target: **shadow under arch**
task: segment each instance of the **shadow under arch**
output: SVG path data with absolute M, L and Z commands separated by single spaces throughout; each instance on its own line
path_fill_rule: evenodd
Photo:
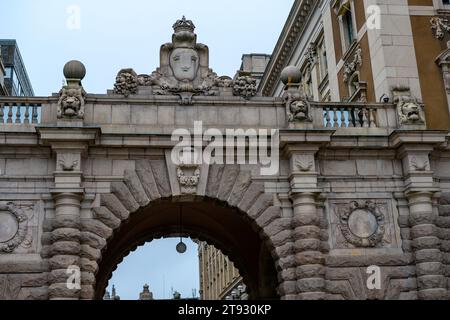
M 127 255 L 138 247 L 154 239 L 173 236 L 180 236 L 179 212 L 182 205 L 182 235 L 191 237 L 215 246 L 225 254 L 234 264 L 239 271 L 247 288 L 250 299 L 279 299 L 276 290 L 279 284 L 275 264 L 275 259 L 271 255 L 273 248 L 261 228 L 243 212 L 220 201 L 204 197 L 185 199 L 181 197 L 172 197 L 155 201 L 131 214 L 128 220 L 123 222 L 115 232 L 112 238 L 108 240 L 107 245 L 102 251 L 102 256 L 96 276 L 95 293 L 95 299 L 102 299 L 109 280 L 117 267 Z

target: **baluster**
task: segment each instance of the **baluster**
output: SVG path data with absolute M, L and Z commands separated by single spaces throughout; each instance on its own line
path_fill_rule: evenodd
M 354 111 L 355 121 L 355 127 L 361 127 L 360 116 L 360 110 L 357 106 Z
M 367 108 L 363 108 L 362 110 L 362 114 L 363 126 L 364 128 L 368 128 L 369 126 L 368 117 L 367 119 L 368 114 L 368 110 Z
M 34 105 L 33 103 L 32 108 L 32 123 L 38 123 L 38 118 L 37 105 Z
M 7 121 L 7 123 L 12 123 L 12 118 L 13 114 L 12 109 L 13 108 L 12 105 L 8 104 L 7 103 L 8 108 Z
M 340 118 L 341 124 L 340 126 L 345 128 L 346 127 L 347 127 L 345 115 L 345 108 L 341 107 L 340 109 L 341 115 L 341 120 Z
M 355 118 L 354 111 L 355 113 L 354 109 L 350 108 L 349 108 L 347 112 L 348 114 L 348 127 L 354 127 L 355 125 Z
M 0 123 L 4 123 L 4 104 L 1 104 L 0 102 Z
M 29 104 L 25 104 L 25 110 L 24 119 L 23 123 L 25 124 L 29 124 L 30 123 L 29 116 L 30 115 L 29 112 L 30 105 Z
M 21 105 L 20 103 L 16 105 L 16 109 L 15 120 L 16 125 L 18 122 L 20 125 L 21 121 L 21 111 L 22 103 Z
M 333 109 L 333 127 L 337 128 L 339 127 L 338 120 L 337 109 L 335 106 Z
M 328 107 L 326 107 L 325 123 L 326 125 L 324 126 L 328 128 L 331 127 L 331 121 L 330 112 L 330 108 Z
M 369 123 L 370 128 L 375 128 L 377 127 L 375 113 L 376 115 L 376 110 L 371 108 L 370 110 L 369 108 L 370 121 L 370 125 Z

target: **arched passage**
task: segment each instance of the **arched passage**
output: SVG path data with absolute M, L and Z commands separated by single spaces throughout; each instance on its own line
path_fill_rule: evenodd
M 182 235 L 199 239 L 215 246 L 230 258 L 239 270 L 249 291 L 250 299 L 276 299 L 278 283 L 275 263 L 270 253 L 270 244 L 260 236 L 260 228 L 247 219 L 244 214 L 237 209 L 226 206 L 210 199 L 198 201 L 176 202 L 172 199 L 159 201 L 141 209 L 131 215 L 127 222 L 123 224 L 108 243 L 106 248 L 102 253 L 102 257 L 96 277 L 95 294 L 96 299 L 102 298 L 109 279 L 115 269 L 122 259 L 137 247 L 155 238 L 180 235 L 179 213 L 182 208 Z

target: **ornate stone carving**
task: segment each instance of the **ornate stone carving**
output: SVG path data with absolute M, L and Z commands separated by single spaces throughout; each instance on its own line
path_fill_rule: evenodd
M 413 124 L 425 124 L 425 118 L 422 105 L 421 106 L 416 98 L 412 97 L 409 88 L 398 87 L 393 90 L 394 98 L 394 102 L 397 106 L 397 112 L 400 124 L 402 125 Z
M 233 95 L 238 96 L 240 96 L 247 99 L 252 97 L 256 95 L 257 89 L 257 80 L 249 76 L 240 75 L 234 80 L 233 87 Z
M 192 194 L 196 192 L 196 188 L 200 180 L 200 166 L 193 164 L 182 164 L 177 167 L 177 178 L 179 182 L 181 189 L 181 194 Z
M 358 46 L 354 54 L 352 62 L 348 62 L 344 64 L 344 74 L 343 79 L 345 83 L 347 83 L 355 71 L 362 66 L 362 49 Z
M 27 235 L 28 221 L 28 217 L 22 209 L 11 202 L 5 203 L 0 203 L 0 252 L 6 253 L 10 253 L 21 244 L 26 239 Z
M 429 163 L 428 159 L 420 157 L 419 158 L 415 157 L 412 157 L 411 160 L 411 170 L 414 171 L 425 171 L 429 169 Z
M 296 122 L 313 121 L 310 113 L 310 105 L 306 96 L 302 91 L 298 90 L 288 90 L 284 98 L 287 113 L 289 122 Z
M 120 70 L 116 77 L 116 82 L 114 85 L 114 93 L 117 94 L 121 94 L 127 97 L 131 94 L 135 94 L 137 93 L 138 81 L 138 77 L 136 73 L 135 73 L 133 69 L 123 69 L 121 70 Z
M 184 16 L 173 25 L 174 33 L 172 36 L 172 42 L 161 46 L 160 55 L 160 67 L 155 70 L 152 74 L 148 75 L 143 74 L 138 76 L 132 69 L 125 69 L 120 71 L 116 79 L 116 83 L 114 87 L 114 93 L 122 94 L 126 96 L 138 92 L 138 86 L 147 86 L 152 88 L 152 93 L 156 95 L 179 95 L 181 105 L 189 105 L 193 103 L 193 97 L 198 95 L 209 96 L 219 95 L 221 91 L 220 88 L 233 87 L 233 94 L 249 98 L 256 95 L 256 80 L 249 77 L 239 77 L 233 81 L 230 77 L 218 77 L 216 73 L 209 68 L 209 50 L 207 46 L 197 42 L 197 36 L 194 32 L 195 26 L 191 20 L 187 20 Z
M 308 172 L 312 170 L 314 166 L 314 160 L 309 157 L 305 155 L 303 156 L 296 157 L 294 163 L 296 168 L 302 172 Z
M 307 60 L 310 65 L 310 66 L 315 64 L 317 60 L 317 52 L 316 45 L 313 43 L 311 43 L 308 48 L 307 52 L 305 56 Z
M 68 85 L 63 87 L 59 92 L 60 98 L 58 102 L 57 115 L 58 118 L 74 118 L 83 119 L 85 111 L 85 99 L 86 93 L 82 87 L 76 87 Z
M 357 247 L 375 247 L 382 242 L 385 231 L 385 217 L 380 207 L 373 201 L 367 200 L 369 201 L 353 201 L 346 205 L 342 205 L 337 208 L 337 212 L 339 219 L 339 229 L 346 240 L 353 245 Z
M 439 40 L 441 40 L 444 38 L 445 32 L 450 32 L 450 25 L 448 19 L 440 17 L 434 17 L 430 19 L 431 28 L 434 33 L 435 38 Z
M 74 156 L 69 154 L 61 154 L 59 158 L 58 163 L 63 171 L 73 171 L 77 168 L 79 163 L 78 159 Z

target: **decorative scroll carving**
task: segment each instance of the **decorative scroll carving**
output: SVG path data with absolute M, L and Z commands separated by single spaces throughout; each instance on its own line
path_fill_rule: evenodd
M 373 201 L 367 200 L 369 201 L 353 201 L 346 205 L 342 205 L 337 208 L 337 212 L 339 219 L 339 228 L 342 234 L 347 241 L 357 247 L 375 247 L 382 242 L 385 232 L 385 217 L 380 206 L 379 206 Z
M 22 209 L 11 202 L 5 204 L 0 202 L 0 252 L 10 253 L 21 244 L 25 240 L 27 236 L 28 222 L 28 217 Z
M 423 108 L 419 103 L 417 99 L 411 96 L 410 89 L 408 88 L 398 87 L 393 90 L 394 98 L 394 102 L 397 106 L 397 112 L 400 124 L 402 125 L 409 124 L 425 124 L 425 118 Z
M 431 28 L 434 33 L 435 38 L 439 40 L 441 40 L 444 38 L 445 32 L 450 32 L 450 25 L 448 19 L 440 17 L 434 17 L 430 19 Z
M 344 74 L 343 79 L 346 84 L 349 80 L 355 71 L 357 71 L 362 65 L 362 49 L 358 46 L 356 50 L 352 61 L 348 63 L 345 63 L 344 68 Z
M 179 182 L 181 189 L 181 194 L 192 194 L 196 192 L 196 188 L 200 180 L 200 170 L 199 166 L 194 164 L 192 165 L 182 164 L 177 167 L 177 178 Z
M 57 115 L 58 118 L 74 118 L 83 119 L 85 111 L 85 99 L 86 93 L 82 87 L 80 86 L 77 87 L 68 85 L 70 86 L 65 86 L 59 91 L 60 98 L 58 102 Z
M 127 97 L 131 94 L 135 94 L 137 93 L 138 81 L 138 77 L 136 73 L 135 73 L 133 69 L 123 69 L 121 70 L 120 70 L 116 77 L 116 82 L 114 86 L 114 93 L 117 94 L 121 94 Z

